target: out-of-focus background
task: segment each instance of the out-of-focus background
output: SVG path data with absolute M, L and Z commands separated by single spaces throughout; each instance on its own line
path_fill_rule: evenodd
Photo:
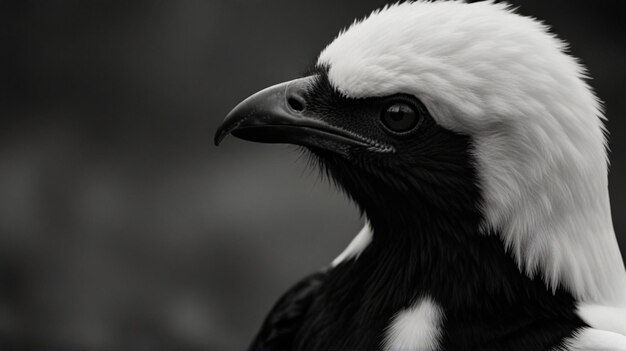
M 386 2 L 371 0 L 301 2 L 287 1 L 0 1 L 0 349 L 52 347 L 103 349 L 214 349 L 237 350 L 245 348 L 275 299 L 297 279 L 333 260 L 362 225 L 355 207 L 322 180 L 287 146 L 254 144 L 228 138 L 219 149 L 211 144 L 214 131 L 231 107 L 260 88 L 299 76 L 340 29 Z M 612 162 L 610 180 L 614 222 L 622 249 L 626 253 L 626 101 L 624 97 L 626 77 L 624 30 L 626 7 L 625 1 L 518 0 L 519 12 L 545 20 L 559 36 L 572 43 L 572 52 L 588 66 L 596 92 L 606 103 Z

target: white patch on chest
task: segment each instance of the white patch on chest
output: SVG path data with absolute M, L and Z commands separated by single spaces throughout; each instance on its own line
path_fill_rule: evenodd
M 440 307 L 428 297 L 424 297 L 416 302 L 412 307 L 396 314 L 387 330 L 384 345 L 385 350 L 433 351 L 438 350 L 441 333 L 441 325 L 443 317 L 443 313 Z

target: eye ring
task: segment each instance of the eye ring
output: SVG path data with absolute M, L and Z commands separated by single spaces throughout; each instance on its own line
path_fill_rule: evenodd
M 381 113 L 380 119 L 385 129 L 394 134 L 406 134 L 416 129 L 421 124 L 422 118 L 418 108 L 408 101 L 402 100 L 397 100 L 385 105 L 385 106 Z

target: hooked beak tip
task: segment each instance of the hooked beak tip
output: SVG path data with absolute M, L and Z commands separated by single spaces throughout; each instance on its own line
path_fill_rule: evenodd
M 219 146 L 219 145 L 223 139 L 223 137 L 222 132 L 221 134 L 219 130 L 215 135 L 214 140 L 214 144 L 215 146 Z
M 214 138 L 214 144 L 215 146 L 219 146 L 226 136 L 227 136 L 228 132 L 223 126 L 220 126 L 216 132 Z

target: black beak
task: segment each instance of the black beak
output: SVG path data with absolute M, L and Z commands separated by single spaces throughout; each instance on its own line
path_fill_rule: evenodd
M 307 104 L 307 92 L 315 82 L 316 76 L 310 76 L 279 84 L 265 89 L 249 97 L 235 107 L 227 116 L 215 134 L 214 142 L 217 146 L 228 133 L 245 140 L 267 143 L 286 143 L 321 148 L 341 153 L 349 146 L 371 147 L 368 140 L 336 126 L 331 125 L 324 121 L 322 116 L 316 114 L 309 110 Z

